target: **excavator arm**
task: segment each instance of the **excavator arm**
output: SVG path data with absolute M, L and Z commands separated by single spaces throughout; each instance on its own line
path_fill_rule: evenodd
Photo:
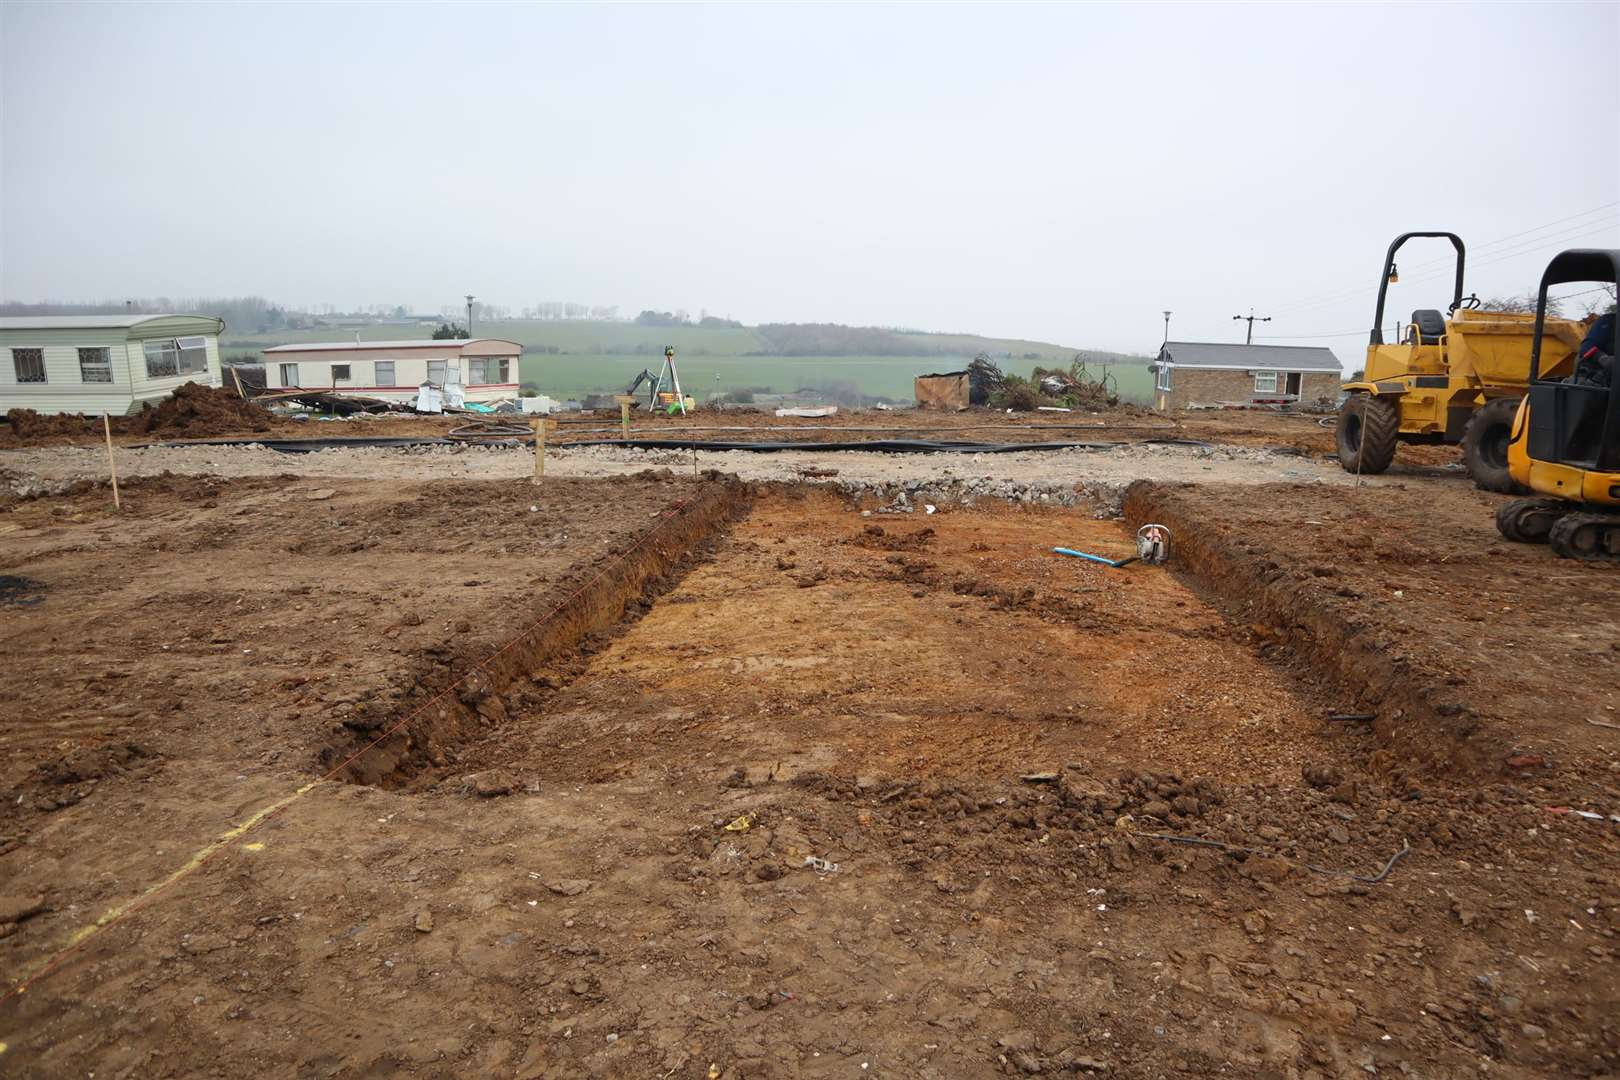
M 644 368 L 635 378 L 623 394 L 628 397 L 634 396 L 638 388 L 645 384 L 649 385 L 649 393 L 648 408 L 652 408 L 655 403 L 658 386 L 658 377 L 648 370 Z

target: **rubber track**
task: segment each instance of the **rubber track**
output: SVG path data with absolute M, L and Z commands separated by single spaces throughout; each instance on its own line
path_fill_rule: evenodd
M 1596 551 L 1582 553 L 1571 546 L 1574 533 L 1583 526 L 1595 524 L 1605 527 L 1605 532 L 1620 532 L 1620 517 L 1606 514 L 1575 514 L 1566 514 L 1554 524 L 1548 536 L 1549 547 L 1559 556 L 1582 561 L 1620 563 L 1620 554 L 1610 553 L 1606 544 L 1600 541 Z

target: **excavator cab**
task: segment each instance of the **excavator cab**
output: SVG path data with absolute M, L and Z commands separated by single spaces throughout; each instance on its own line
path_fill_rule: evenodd
M 1561 375 L 1564 366 L 1544 366 L 1544 349 L 1552 343 L 1545 329 L 1548 288 L 1561 284 L 1595 282 L 1620 287 L 1620 250 L 1580 249 L 1561 252 L 1549 264 L 1541 279 L 1530 363 L 1530 388 L 1515 418 L 1508 447 L 1508 465 L 1513 478 L 1535 494 L 1510 501 L 1497 510 L 1497 528 L 1508 540 L 1549 543 L 1557 555 L 1584 560 L 1620 562 L 1620 379 L 1614 369 L 1617 346 L 1614 315 L 1595 321 L 1583 343 L 1572 374 Z

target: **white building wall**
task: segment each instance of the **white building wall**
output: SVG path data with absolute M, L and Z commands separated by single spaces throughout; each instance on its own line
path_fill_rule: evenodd
M 403 355 L 394 357 L 374 355 L 365 359 L 351 358 L 330 359 L 307 353 L 269 354 L 264 356 L 267 389 L 297 387 L 313 391 L 334 389 L 331 366 L 348 364 L 351 378 L 335 382 L 336 391 L 370 396 L 391 389 L 413 395 L 420 384 L 427 380 L 428 359 L 420 356 Z M 394 384 L 391 388 L 383 386 L 377 382 L 376 364 L 392 360 L 394 367 Z M 282 364 L 298 364 L 298 383 L 284 381 L 281 372 Z M 465 360 L 448 359 L 447 363 L 457 365 L 465 380 Z
M 429 379 L 429 363 L 442 361 L 464 387 L 469 385 L 472 360 L 486 357 L 430 357 L 422 354 L 430 350 L 408 349 L 392 355 L 373 351 L 336 353 L 316 351 L 263 354 L 267 391 L 297 388 L 313 392 L 326 391 L 404 401 L 414 398 L 418 387 Z M 503 389 L 467 393 L 470 400 L 491 400 L 517 396 L 519 356 L 509 356 L 508 360 L 508 380 Z M 394 386 L 379 385 L 375 368 L 379 361 L 394 363 Z M 332 365 L 349 365 L 349 379 L 333 381 Z M 297 381 L 289 381 L 282 377 L 282 364 L 297 364 Z

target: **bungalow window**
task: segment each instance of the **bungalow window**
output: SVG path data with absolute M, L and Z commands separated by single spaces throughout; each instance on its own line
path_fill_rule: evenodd
M 109 349 L 104 347 L 97 348 L 81 348 L 77 349 L 82 383 L 113 383 L 113 379 Z
M 331 378 L 333 383 L 351 381 L 351 365 L 347 364 L 333 364 L 331 367 Z
M 508 360 L 504 358 L 490 358 L 478 359 L 471 359 L 471 369 L 470 382 L 475 385 L 499 384 L 507 382 L 508 374 Z
M 11 350 L 16 380 L 19 384 L 26 383 L 46 384 L 47 380 L 42 348 L 14 348 Z
M 1277 392 L 1278 373 L 1274 371 L 1257 371 L 1254 375 L 1254 393 L 1259 394 L 1273 394 Z
M 395 361 L 376 361 L 375 366 L 374 379 L 375 385 L 383 387 L 392 387 L 397 385 L 396 378 Z

